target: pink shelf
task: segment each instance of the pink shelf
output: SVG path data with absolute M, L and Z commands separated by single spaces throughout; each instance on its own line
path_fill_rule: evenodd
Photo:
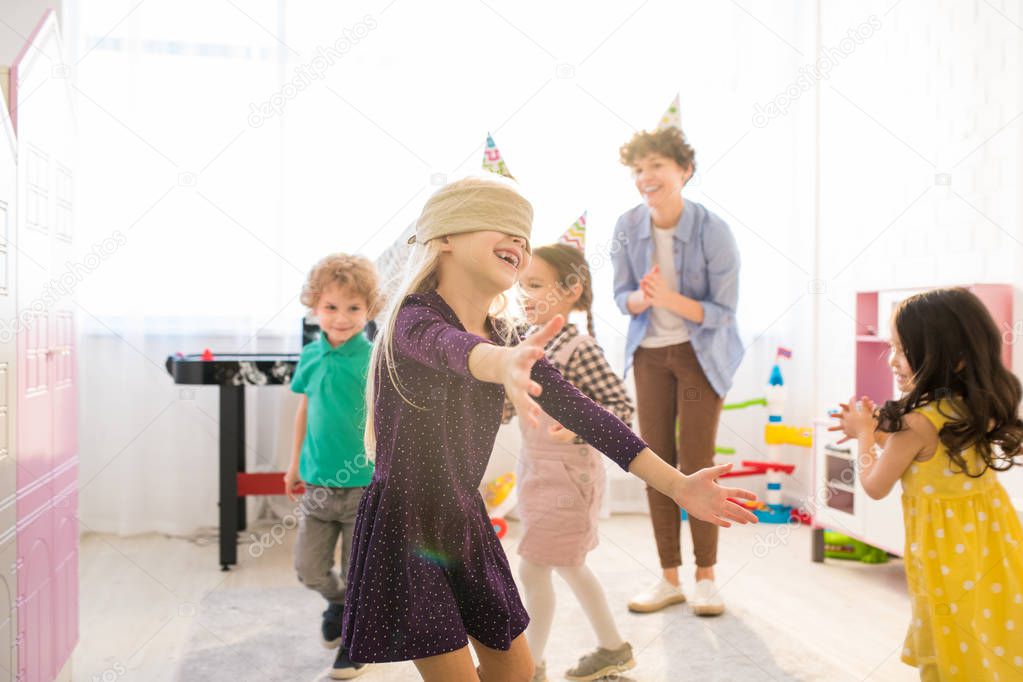
M 813 479 L 814 499 L 827 499 L 827 503 L 818 507 L 812 523 L 814 529 L 813 560 L 824 561 L 823 533 L 825 528 L 833 528 L 844 534 L 895 555 L 903 555 L 903 540 L 901 510 L 897 496 L 890 495 L 881 501 L 861 500 L 858 485 L 831 485 L 835 475 L 848 470 L 849 464 L 845 457 L 829 453 L 825 445 L 838 439 L 826 430 L 834 421 L 821 419 L 815 422 Z M 857 292 L 856 296 L 855 345 L 855 374 L 856 396 L 867 395 L 877 404 L 892 398 L 896 390 L 889 362 L 889 340 L 878 335 L 887 333 L 889 307 L 895 302 L 923 289 L 907 289 Z M 974 284 L 966 287 L 980 298 L 990 311 L 999 330 L 1012 329 L 1014 286 L 1006 284 Z M 1003 343 L 1003 362 L 1011 369 L 1011 348 Z M 855 453 L 854 445 L 850 445 L 850 453 Z
M 894 398 L 894 389 L 887 348 L 888 340 L 875 335 L 878 330 L 887 326 L 888 320 L 879 318 L 879 294 L 889 292 L 897 294 L 899 290 L 862 291 L 856 294 L 856 352 L 856 395 L 868 395 L 876 404 Z M 980 298 L 990 311 L 999 329 L 1012 328 L 1013 286 L 1008 284 L 974 284 L 965 286 Z M 1011 348 L 1005 343 L 1002 349 L 1003 364 L 1011 368 Z M 919 290 L 905 289 L 907 293 Z
M 856 294 L 856 331 L 857 335 L 876 335 L 878 328 L 878 292 L 861 292 Z

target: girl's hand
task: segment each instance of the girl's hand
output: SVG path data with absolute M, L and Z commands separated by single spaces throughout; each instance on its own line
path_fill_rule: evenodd
M 843 431 L 843 437 L 836 443 L 839 444 L 845 443 L 853 437 L 844 432 L 844 425 L 841 423 L 828 427 L 829 432 Z M 835 412 L 829 412 L 829 417 L 836 419 L 842 420 L 845 413 L 849 411 L 849 405 L 845 403 L 839 403 L 839 411 Z
M 743 489 L 721 487 L 716 482 L 717 478 L 731 470 L 732 463 L 705 468 L 691 475 L 679 478 L 673 487 L 672 497 L 677 504 L 695 517 L 722 527 L 730 527 L 731 522 L 744 524 L 757 521 L 757 517 L 749 510 L 730 500 L 729 498 L 756 499 L 756 494 Z
M 567 429 L 559 423 L 555 423 L 550 429 L 549 432 L 550 436 L 555 440 L 562 443 L 572 443 L 575 439 L 577 434 Z
M 284 474 L 285 492 L 286 494 L 291 501 L 297 501 L 298 499 L 296 488 L 302 484 L 297 468 L 289 467 L 288 471 Z
M 651 303 L 655 307 L 663 308 L 668 306 L 670 301 L 671 296 L 675 293 L 671 290 L 660 271 L 659 266 L 654 265 L 648 273 L 642 279 L 640 285 L 645 296 Z
M 838 443 L 843 443 L 849 440 L 874 431 L 876 424 L 874 413 L 876 405 L 869 397 L 864 396 L 858 402 L 853 395 L 847 403 L 840 403 L 841 411 L 830 416 L 839 420 L 839 424 L 829 427 L 828 431 L 842 431 L 844 436 Z
M 541 394 L 542 389 L 540 385 L 531 379 L 531 371 L 534 364 L 543 357 L 546 344 L 560 331 L 564 324 L 564 316 L 557 315 L 544 326 L 529 336 L 516 346 L 506 349 L 501 375 L 507 398 L 513 405 L 520 419 L 524 419 L 531 426 L 535 427 L 539 426 L 540 407 L 532 398 Z

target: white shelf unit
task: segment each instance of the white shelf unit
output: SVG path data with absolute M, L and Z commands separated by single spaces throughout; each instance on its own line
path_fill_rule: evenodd
M 813 560 L 823 561 L 823 529 L 836 531 L 901 557 L 904 550 L 904 529 L 901 505 L 901 483 L 883 500 L 870 499 L 861 486 L 856 472 L 857 444 L 852 440 L 838 445 L 841 435 L 827 430 L 834 420 L 815 420 L 814 425 L 813 490 L 812 507 L 814 537 L 813 548 Z

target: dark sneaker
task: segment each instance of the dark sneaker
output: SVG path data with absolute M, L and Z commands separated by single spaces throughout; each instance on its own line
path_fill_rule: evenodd
M 341 633 L 343 608 L 343 604 L 338 604 L 330 603 L 326 611 L 322 612 L 323 619 L 321 627 L 322 637 L 322 645 L 328 649 L 333 649 L 338 647 L 341 642 Z
M 341 646 L 336 659 L 330 672 L 330 678 L 333 679 L 343 680 L 352 679 L 360 675 L 370 668 L 372 664 L 356 663 L 351 661 L 345 648 Z
M 570 680 L 581 682 L 587 682 L 606 677 L 632 669 L 636 665 L 630 644 L 626 642 L 617 649 L 611 650 L 598 647 L 596 650 L 581 657 L 576 666 L 566 672 L 565 677 Z

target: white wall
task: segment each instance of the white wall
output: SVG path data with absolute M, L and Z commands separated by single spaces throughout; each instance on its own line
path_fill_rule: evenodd
M 1021 143 L 1023 92 L 1020 78 L 1022 3 L 950 0 L 934 3 L 900 2 L 886 15 L 890 2 L 850 3 L 831 0 L 822 3 L 823 43 L 834 44 L 866 14 L 876 14 L 883 26 L 822 85 L 820 272 L 828 288 L 821 301 L 817 413 L 852 394 L 853 382 L 854 291 L 887 288 L 981 283 L 1019 283 L 1023 277 L 1023 229 L 1021 225 Z M 1023 475 L 1013 473 L 1013 485 L 1023 494 Z M 1014 349 L 1016 373 L 1022 368 L 1019 344 Z M 1023 310 L 1016 301 L 1017 320 Z

